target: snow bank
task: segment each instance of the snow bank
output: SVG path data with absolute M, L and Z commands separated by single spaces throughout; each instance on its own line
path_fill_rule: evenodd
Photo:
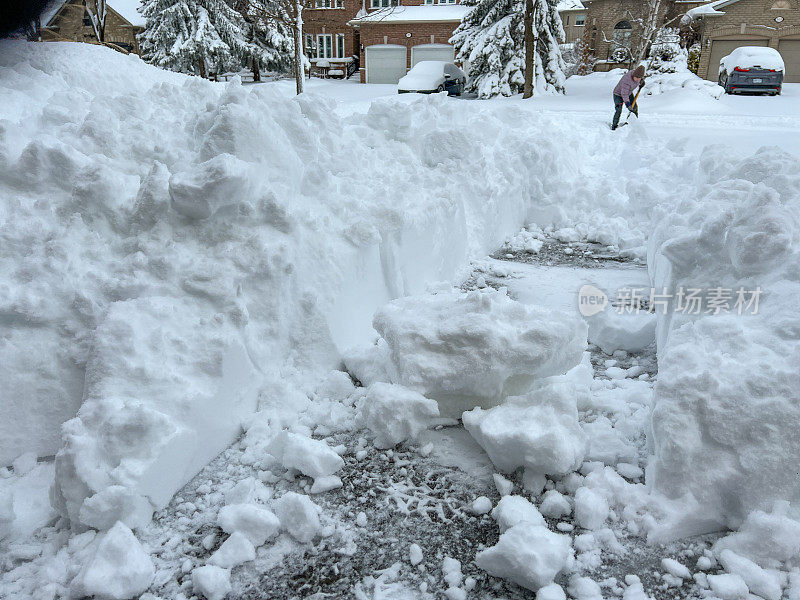
M 450 279 L 470 258 L 487 254 L 527 221 L 540 198 L 559 199 L 571 167 L 559 158 L 562 136 L 542 133 L 553 123 L 528 119 L 523 109 L 464 104 L 437 97 L 415 99 L 413 109 L 395 99 L 374 102 L 368 112 L 340 118 L 330 100 L 308 96 L 287 100 L 273 87 L 216 84 L 151 68 L 136 58 L 89 45 L 4 42 L 0 54 L 0 100 L 5 110 L 0 126 L 0 338 L 0 360 L 6 369 L 0 397 L 0 464 L 7 464 L 27 450 L 48 456 L 58 452 L 55 497 L 60 512 L 79 525 L 84 501 L 114 485 L 128 490 L 115 496 L 128 505 L 158 507 L 241 432 L 241 422 L 262 403 L 273 401 L 265 384 L 280 380 L 297 389 L 310 373 L 323 373 L 339 365 L 341 348 L 369 341 L 374 334 L 367 316 L 392 298 L 422 292 L 429 282 Z M 352 166 L 374 162 L 374 156 L 391 156 L 391 168 L 362 170 Z M 475 163 L 481 165 L 479 176 L 465 177 Z
M 796 215 L 800 212 L 800 160 L 777 149 L 764 148 L 748 159 L 731 160 L 720 147 L 707 150 L 697 172 L 698 195 L 685 199 L 675 212 L 665 216 L 651 238 L 648 259 L 655 287 L 676 295 L 683 289 L 684 311 L 677 311 L 677 296 L 666 316 L 659 313 L 657 331 L 659 366 L 650 442 L 655 456 L 647 470 L 648 483 L 674 499 L 690 494 L 705 511 L 706 527 L 737 527 L 752 510 L 768 510 L 777 499 L 800 505 L 800 482 L 796 475 L 800 453 L 795 426 L 800 416 L 800 319 L 795 305 L 800 294 L 800 223 Z M 704 298 L 701 310 L 687 309 L 686 292 L 696 288 Z M 757 309 L 750 303 L 756 296 L 759 300 Z
M 375 315 L 372 324 L 386 342 L 391 363 L 387 371 L 395 383 L 399 383 L 437 401 L 441 415 L 455 417 L 476 406 L 492 406 L 508 396 L 528 392 L 534 379 L 565 373 L 580 361 L 586 344 L 586 325 L 579 316 L 543 308 L 524 305 L 511 299 L 504 293 L 489 288 L 481 291 L 431 294 L 402 298 L 385 305 Z

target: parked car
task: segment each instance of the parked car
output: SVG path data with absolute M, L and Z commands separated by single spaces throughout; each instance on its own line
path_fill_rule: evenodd
M 780 94 L 785 73 L 784 62 L 779 52 L 773 48 L 757 46 L 744 46 L 736 49 L 731 53 L 720 60 L 718 84 L 724 88 L 726 93 L 731 94 L 747 92 L 757 92 L 775 95 Z
M 421 61 L 416 64 L 406 75 L 399 80 L 398 87 L 398 93 L 433 93 L 447 91 L 449 95 L 459 96 L 463 93 L 466 82 L 466 74 L 452 63 L 441 61 Z

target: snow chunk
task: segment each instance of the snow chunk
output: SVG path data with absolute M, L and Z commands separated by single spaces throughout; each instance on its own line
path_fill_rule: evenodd
M 488 497 L 484 496 L 480 496 L 473 501 L 471 507 L 471 511 L 473 514 L 480 515 L 486 514 L 492 510 L 492 501 Z
M 320 477 L 315 479 L 313 484 L 309 490 L 309 493 L 314 494 L 318 494 L 342 487 L 343 484 L 341 479 L 336 476 L 332 475 L 330 476 Z
M 308 476 L 314 478 L 329 476 L 341 469 L 344 464 L 343 459 L 323 441 L 315 440 L 309 437 L 283 430 L 267 446 L 266 451 L 277 459 L 286 469 L 295 469 Z
M 532 503 L 522 496 L 513 496 L 509 495 L 503 497 L 492 511 L 492 516 L 495 520 L 501 533 L 520 523 L 524 522 L 534 525 L 545 525 L 545 521 L 540 513 Z
M 624 350 L 630 352 L 637 352 L 643 350 L 655 342 L 656 314 L 644 312 L 627 314 L 620 314 L 613 310 L 606 310 L 593 316 L 588 319 L 588 338 L 589 342 L 599 347 L 606 354 L 610 355 L 616 350 Z
M 209 160 L 194 167 L 189 171 L 173 174 L 169 182 L 169 192 L 172 208 L 182 216 L 195 220 L 206 219 L 224 207 L 235 205 L 249 197 L 249 186 L 250 178 L 247 167 L 247 163 L 230 154 L 220 154 Z
M 748 588 L 741 576 L 734 574 L 723 574 L 719 575 L 708 575 L 707 579 L 713 593 L 723 600 L 747 600 L 749 593 Z
M 409 560 L 412 565 L 415 566 L 422 562 L 423 558 L 423 552 L 420 546 L 416 543 L 412 543 L 409 547 Z
M 426 429 L 439 414 L 437 403 L 412 390 L 399 385 L 383 383 L 374 383 L 367 389 L 366 396 L 359 404 L 359 415 L 363 422 L 376 436 L 374 442 L 377 448 L 390 448 L 406 440 L 415 440 L 420 433 Z
M 255 548 L 252 542 L 246 535 L 239 531 L 234 531 L 229 537 L 214 553 L 208 561 L 212 564 L 227 569 L 255 559 Z
M 507 479 L 502 475 L 494 472 L 493 477 L 496 489 L 501 496 L 505 496 L 511 494 L 514 486 L 513 482 Z
M 214 565 L 206 565 L 193 570 L 192 573 L 192 581 L 194 592 L 207 600 L 223 600 L 232 589 L 230 579 L 230 571 Z
M 569 595 L 578 600 L 603 600 L 603 595 L 599 584 L 589 577 L 576 576 L 570 578 L 568 589 Z
M 528 589 L 535 591 L 544 586 L 550 584 L 558 573 L 568 568 L 572 561 L 572 550 L 569 537 L 551 532 L 545 527 L 522 522 L 502 533 L 497 544 L 478 553 L 475 559 L 477 566 L 494 576 L 509 580 Z
M 532 473 L 557 475 L 567 473 L 577 468 L 582 462 L 586 447 L 586 437 L 578 423 L 576 400 L 569 385 L 545 381 L 526 395 L 511 399 L 506 404 L 487 410 L 477 408 L 463 414 L 464 426 L 478 443 L 485 450 L 496 467 L 503 472 L 511 473 L 519 467 L 524 467 Z
M 133 530 L 144 526 L 150 522 L 153 512 L 153 505 L 144 497 L 130 494 L 129 490 L 122 486 L 111 486 L 84 500 L 79 513 L 81 522 L 99 530 L 107 530 L 119 520 Z
M 774 573 L 766 571 L 750 560 L 726 549 L 721 551 L 719 555 L 719 561 L 728 573 L 735 574 L 741 577 L 747 586 L 750 592 L 767 600 L 780 600 L 782 591 L 780 578 Z
M 460 561 L 446 555 L 442 563 L 442 568 L 443 578 L 450 588 L 457 588 L 461 586 L 463 578 L 462 570 Z
M 566 600 L 566 594 L 561 586 L 555 583 L 550 584 L 542 587 L 537 591 L 535 600 Z
M 111 600 L 123 600 L 137 597 L 149 587 L 155 574 L 155 570 L 149 555 L 141 545 L 128 527 L 121 523 L 117 523 L 104 534 L 94 540 L 94 549 L 92 555 L 70 584 L 71 595 L 79 597 L 88 596 Z
M 266 502 L 270 498 L 271 494 L 270 490 L 259 480 L 254 477 L 248 477 L 238 482 L 230 489 L 224 493 L 224 500 L 226 505 L 239 504 L 253 504 Z
M 548 490 L 543 496 L 539 508 L 542 515 L 546 517 L 557 519 L 567 516 L 572 512 L 572 508 L 568 498 L 556 490 Z
M 576 492 L 574 497 L 575 505 L 575 519 L 578 525 L 586 529 L 593 530 L 599 529 L 603 527 L 608 516 L 609 512 L 609 506 L 607 500 L 599 493 L 587 487 L 581 487 Z
M 223 507 L 218 514 L 217 523 L 224 532 L 232 534 L 238 531 L 244 534 L 255 547 L 261 546 L 268 539 L 276 535 L 280 527 L 281 523 L 276 515 L 265 508 L 250 504 L 236 504 Z
M 442 416 L 458 417 L 462 411 L 478 406 L 496 405 L 503 397 L 528 392 L 534 379 L 564 373 L 579 363 L 586 345 L 587 328 L 580 316 L 521 304 L 502 293 L 490 289 L 465 293 L 456 292 L 400 298 L 384 306 L 375 314 L 373 325 L 387 343 L 399 383 L 438 401 Z
M 676 560 L 671 558 L 662 558 L 661 565 L 666 572 L 675 577 L 682 579 L 691 579 L 691 572 L 687 567 Z
M 28 474 L 37 464 L 37 456 L 35 452 L 28 452 L 17 457 L 12 463 L 12 467 L 16 476 L 21 476 Z
M 786 513 L 789 509 L 788 502 L 777 503 L 772 512 L 754 511 L 750 513 L 738 531 L 731 533 L 717 541 L 712 549 L 717 556 L 724 550 L 729 549 L 741 556 L 748 558 L 764 568 L 779 568 L 781 564 L 800 555 L 800 521 L 789 518 Z
M 321 526 L 319 517 L 320 509 L 307 495 L 303 495 L 292 492 L 286 492 L 274 505 L 282 527 L 293 537 L 301 542 L 309 542 L 316 536 Z

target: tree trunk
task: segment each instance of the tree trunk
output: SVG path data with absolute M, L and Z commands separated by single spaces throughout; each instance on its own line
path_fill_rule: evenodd
M 206 69 L 204 56 L 200 56 L 198 60 L 199 66 L 199 76 L 204 79 L 206 78 Z
M 260 66 L 258 59 L 254 56 L 252 59 L 252 63 L 253 81 L 256 82 L 261 82 Z
M 533 89 L 535 62 L 535 44 L 533 30 L 533 22 L 534 0 L 525 0 L 524 25 L 525 66 L 524 71 L 524 81 L 523 98 L 530 98 L 533 94 Z
M 304 67 L 302 46 L 303 42 L 303 31 L 302 8 L 301 0 L 295 0 L 295 37 L 294 42 L 296 89 L 298 95 L 304 93 Z

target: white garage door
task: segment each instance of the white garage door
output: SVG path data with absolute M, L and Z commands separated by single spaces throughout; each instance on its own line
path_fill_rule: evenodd
M 421 61 L 432 60 L 449 62 L 453 62 L 454 56 L 454 50 L 453 46 L 444 44 L 425 44 L 412 47 L 412 67 Z
M 719 70 L 720 60 L 729 54 L 738 47 L 747 46 L 768 46 L 768 40 L 761 38 L 757 39 L 745 39 L 731 40 L 729 39 L 712 41 L 710 59 L 707 77 L 708 80 L 717 81 L 719 77 Z
M 368 83 L 396 84 L 407 72 L 407 51 L 405 46 L 386 44 L 368 46 L 365 51 L 366 55 L 366 78 Z
M 785 66 L 785 74 L 784 81 L 791 83 L 800 83 L 800 40 L 780 40 L 778 49 L 783 58 Z

